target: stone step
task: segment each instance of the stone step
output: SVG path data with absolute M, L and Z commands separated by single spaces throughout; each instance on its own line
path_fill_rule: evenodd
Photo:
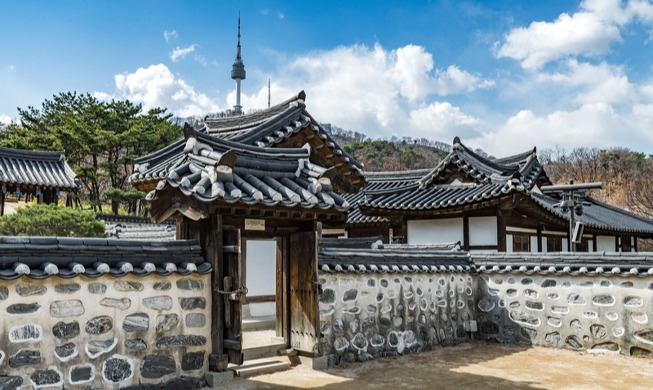
M 267 358 L 274 357 L 279 355 L 279 351 L 284 350 L 288 348 L 287 344 L 282 342 L 272 344 L 252 347 L 243 349 L 244 358 L 246 362 L 251 361 L 255 359 Z
M 290 362 L 282 359 L 257 359 L 253 360 L 245 361 L 243 365 L 235 366 L 237 365 L 231 366 L 228 368 L 233 371 L 235 375 L 242 378 L 272 373 L 274 372 L 283 371 L 291 368 Z

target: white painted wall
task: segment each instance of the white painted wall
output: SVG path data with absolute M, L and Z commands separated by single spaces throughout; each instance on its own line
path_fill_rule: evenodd
M 277 245 L 275 240 L 254 240 L 248 239 L 246 242 L 246 286 L 248 290 L 247 296 L 276 295 L 276 249 Z M 249 315 L 253 317 L 268 316 L 276 314 L 275 305 L 272 301 L 264 303 L 248 304 L 245 313 L 249 310 Z
M 463 242 L 463 222 L 462 218 L 451 218 L 449 219 L 425 220 L 409 220 L 407 223 L 407 240 L 408 244 L 435 244 L 442 243 Z
M 538 240 L 537 236 L 530 236 L 530 251 L 533 252 L 537 252 L 538 250 Z
M 615 237 L 613 236 L 597 236 L 596 238 L 597 246 L 596 251 L 599 252 L 607 251 L 608 252 L 614 252 L 616 251 L 615 242 Z
M 478 245 L 497 245 L 497 236 L 498 232 L 497 221 L 497 217 L 493 216 L 487 217 L 471 217 L 468 219 L 469 223 L 469 245 L 473 246 Z
M 513 252 L 513 238 L 512 234 L 506 234 L 506 252 L 511 253 Z

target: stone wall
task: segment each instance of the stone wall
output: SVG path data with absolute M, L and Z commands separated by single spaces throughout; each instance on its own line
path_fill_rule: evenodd
M 320 330 L 323 335 L 320 345 L 320 352 L 329 357 L 331 365 L 341 362 L 365 361 L 382 356 L 392 356 L 426 350 L 436 346 L 454 344 L 470 340 L 464 329 L 464 321 L 475 318 L 475 279 L 467 273 L 370 273 L 321 273 L 322 291 L 319 301 Z
M 480 275 L 478 282 L 478 325 L 480 338 L 507 343 L 524 343 L 552 347 L 592 351 L 613 351 L 628 355 L 653 356 L 653 327 L 648 323 L 653 313 L 653 276 L 634 276 L 570 275 L 511 273 L 488 273 Z
M 144 278 L 131 275 L 118 278 L 105 276 L 94 279 L 84 276 L 65 279 L 54 276 L 41 281 L 23 276 L 14 280 L 2 280 L 0 286 L 0 389 L 13 388 L 20 385 L 37 389 L 43 387 L 88 388 L 92 387 L 110 389 L 142 383 L 161 383 L 180 376 L 199 377 L 207 370 L 211 318 L 210 275 L 192 274 L 188 276 L 151 274 Z

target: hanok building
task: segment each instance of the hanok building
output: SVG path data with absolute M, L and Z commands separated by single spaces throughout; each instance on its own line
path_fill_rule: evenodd
M 0 148 L 0 183 L 2 190 L 0 197 L 0 216 L 5 214 L 5 204 L 7 196 L 12 194 L 19 195 L 33 196 L 40 202 L 56 204 L 62 191 L 77 192 L 81 187 L 81 183 L 72 169 L 66 161 L 64 152 L 54 152 L 34 151 L 4 148 Z
M 206 120 L 206 127 L 198 130 L 185 126 L 184 138 L 161 150 L 138 160 L 137 172 L 131 177 L 132 183 L 141 190 L 150 191 L 147 198 L 151 203 L 150 214 L 155 223 L 173 217 L 177 217 L 177 239 L 197 238 L 203 248 L 205 257 L 214 267 L 213 355 L 211 369 L 222 370 L 226 362 L 241 363 L 247 351 L 242 338 L 243 305 L 272 304 L 278 348 L 293 348 L 309 356 L 315 356 L 318 351 L 318 322 L 317 299 L 318 294 L 316 237 L 322 223 L 343 225 L 349 205 L 340 192 L 360 189 L 364 183 L 359 165 L 343 151 L 305 110 L 303 92 L 296 97 L 270 109 L 248 115 Z M 274 281 L 272 291 L 256 293 L 263 277 Z
M 637 238 L 653 238 L 653 221 L 649 219 L 593 199 L 582 190 L 571 193 L 565 190 L 583 186 L 553 186 L 537 157 L 536 149 L 512 156 L 492 160 L 476 153 L 464 145 L 456 137 L 451 151 L 433 170 L 391 173 L 364 173 L 369 184 L 361 192 L 347 196 L 349 202 L 356 205 L 349 214 L 346 227 L 349 236 L 354 237 L 369 235 L 375 232 L 389 240 L 391 236 L 398 236 L 409 244 L 460 242 L 464 250 L 495 250 L 499 252 L 561 252 L 575 249 L 579 251 L 637 251 Z M 571 200 L 576 207 L 569 210 Z M 577 243 L 572 249 L 571 239 Z

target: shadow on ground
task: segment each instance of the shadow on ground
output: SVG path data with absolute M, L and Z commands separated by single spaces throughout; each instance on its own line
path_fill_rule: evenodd
M 250 378 L 246 380 L 236 379 L 226 389 L 303 389 L 307 388 L 331 390 L 352 389 L 384 389 L 388 388 L 407 389 L 531 389 L 541 388 L 534 383 L 517 379 L 508 379 L 496 376 L 470 373 L 465 368 L 472 370 L 475 365 L 525 351 L 530 347 L 515 346 L 500 348 L 475 348 L 476 342 L 453 347 L 439 348 L 428 352 L 391 358 L 384 358 L 364 363 L 345 364 L 322 371 L 313 371 L 301 366 L 294 367 L 291 371 Z

